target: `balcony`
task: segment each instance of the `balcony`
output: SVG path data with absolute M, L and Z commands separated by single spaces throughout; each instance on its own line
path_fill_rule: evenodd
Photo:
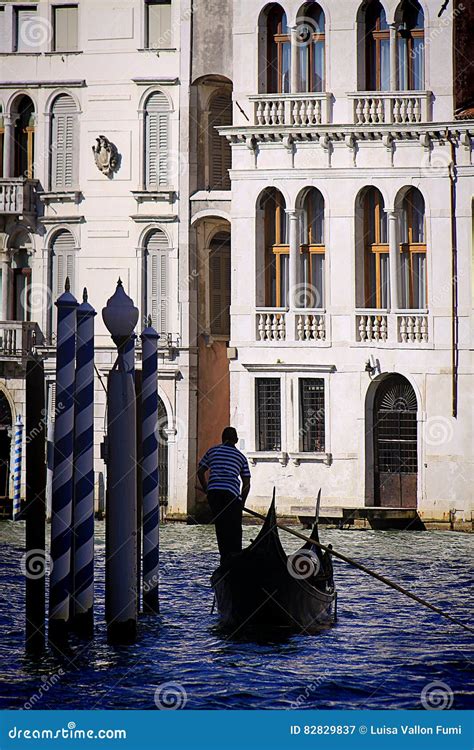
M 41 346 L 44 342 L 44 337 L 37 323 L 33 322 L 15 321 L 0 321 L 0 359 L 19 361 L 23 364 L 36 346 Z
M 296 340 L 305 342 L 309 341 L 315 343 L 326 341 L 326 316 L 323 310 L 320 311 L 312 309 L 298 309 L 295 316 L 296 320 Z
M 405 124 L 416 124 L 430 122 L 431 118 L 430 106 L 431 102 L 431 91 L 407 91 L 405 92 L 362 92 L 348 93 L 348 97 L 353 103 L 353 124 L 358 125 Z
M 355 312 L 355 338 L 357 343 L 368 345 L 385 345 L 408 346 L 412 345 L 416 347 L 430 344 L 429 327 L 429 318 L 427 310 L 407 310 L 390 313 L 386 310 L 360 309 Z
M 28 179 L 23 177 L 17 178 L 0 178 L 0 214 L 7 215 L 20 215 L 26 213 L 33 213 L 35 210 L 35 190 L 37 181 Z
M 285 341 L 286 337 L 286 317 L 288 310 L 287 308 L 257 308 L 256 315 L 256 329 L 257 340 L 261 342 L 278 342 Z
M 254 126 L 280 126 L 311 127 L 330 123 L 330 111 L 331 93 L 294 93 L 292 94 L 268 94 L 249 97 L 254 105 Z
M 324 344 L 327 339 L 327 318 L 324 310 L 298 308 L 290 312 L 287 307 L 279 308 L 256 308 L 256 340 L 263 343 L 276 344 L 286 341 L 298 344 Z

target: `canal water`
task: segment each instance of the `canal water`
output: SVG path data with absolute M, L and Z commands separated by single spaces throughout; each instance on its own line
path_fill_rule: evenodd
M 114 647 L 107 645 L 104 621 L 104 523 L 97 523 L 96 549 L 97 571 L 96 637 L 91 643 L 71 640 L 70 651 L 59 658 L 49 653 L 37 661 L 25 656 L 23 648 L 24 581 L 20 569 L 24 531 L 23 523 L 1 522 L 0 527 L 0 629 L 0 707 L 20 709 L 154 709 L 158 705 L 177 705 L 186 709 L 312 709 L 316 708 L 411 709 L 429 706 L 463 709 L 473 706 L 472 675 L 472 639 L 468 633 L 371 578 L 335 560 L 335 573 L 339 596 L 337 625 L 315 636 L 295 636 L 258 641 L 224 636 L 216 626 L 216 616 L 211 613 L 212 597 L 208 579 L 218 560 L 213 527 L 166 524 L 161 531 L 161 616 L 141 618 L 138 643 L 130 647 Z M 472 604 L 472 536 L 453 532 L 396 532 L 323 530 L 322 541 L 376 569 L 465 621 L 469 619 L 469 596 Z M 288 552 L 298 549 L 297 539 L 284 539 Z M 257 527 L 244 527 L 246 542 L 255 536 Z

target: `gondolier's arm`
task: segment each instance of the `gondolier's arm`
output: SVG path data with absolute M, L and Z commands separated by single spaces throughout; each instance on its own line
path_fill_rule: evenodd
M 242 489 L 241 494 L 242 504 L 245 505 L 245 503 L 250 491 L 250 477 L 243 477 L 242 480 Z

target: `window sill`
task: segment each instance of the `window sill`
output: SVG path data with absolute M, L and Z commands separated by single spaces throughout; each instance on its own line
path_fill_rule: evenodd
M 83 54 L 83 50 L 66 50 L 62 51 L 58 50 L 53 50 L 55 51 L 44 52 L 45 56 L 66 55 L 76 55 Z
M 295 466 L 299 466 L 301 462 L 305 462 L 322 463 L 329 467 L 332 463 L 332 453 L 316 452 L 289 452 L 289 457 Z
M 164 201 L 172 203 L 176 194 L 174 190 L 168 187 L 161 190 L 156 191 L 148 190 L 139 190 L 131 191 L 138 204 L 140 204 L 146 201 L 153 201 L 155 202 Z
M 45 191 L 39 194 L 40 200 L 47 205 L 53 202 L 70 202 L 79 203 L 81 199 L 82 195 L 81 190 L 65 190 L 61 191 Z
M 140 52 L 151 52 L 155 53 L 164 52 L 176 52 L 178 48 L 174 47 L 175 48 L 169 47 L 157 47 L 159 48 L 151 47 L 144 47 L 142 48 L 138 48 L 137 51 Z
M 218 201 L 231 201 L 231 190 L 217 190 L 211 189 L 210 191 L 206 190 L 199 190 L 194 193 L 190 198 L 191 201 L 209 201 L 213 200 Z
M 273 462 L 278 461 L 282 466 L 286 466 L 288 462 L 288 454 L 283 451 L 259 451 L 255 452 L 247 452 L 246 454 L 249 460 L 251 465 L 255 465 L 259 462 Z

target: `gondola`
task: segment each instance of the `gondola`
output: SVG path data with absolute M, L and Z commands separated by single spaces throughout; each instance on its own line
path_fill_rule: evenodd
M 274 498 L 265 521 L 258 535 L 249 546 L 217 568 L 210 579 L 214 590 L 221 627 L 239 634 L 244 630 L 281 630 L 313 634 L 335 622 L 337 596 L 334 583 L 331 554 L 307 543 L 295 553 L 287 555 L 281 543 L 278 531 Z M 318 523 L 319 496 L 316 517 L 310 538 L 319 542 Z

